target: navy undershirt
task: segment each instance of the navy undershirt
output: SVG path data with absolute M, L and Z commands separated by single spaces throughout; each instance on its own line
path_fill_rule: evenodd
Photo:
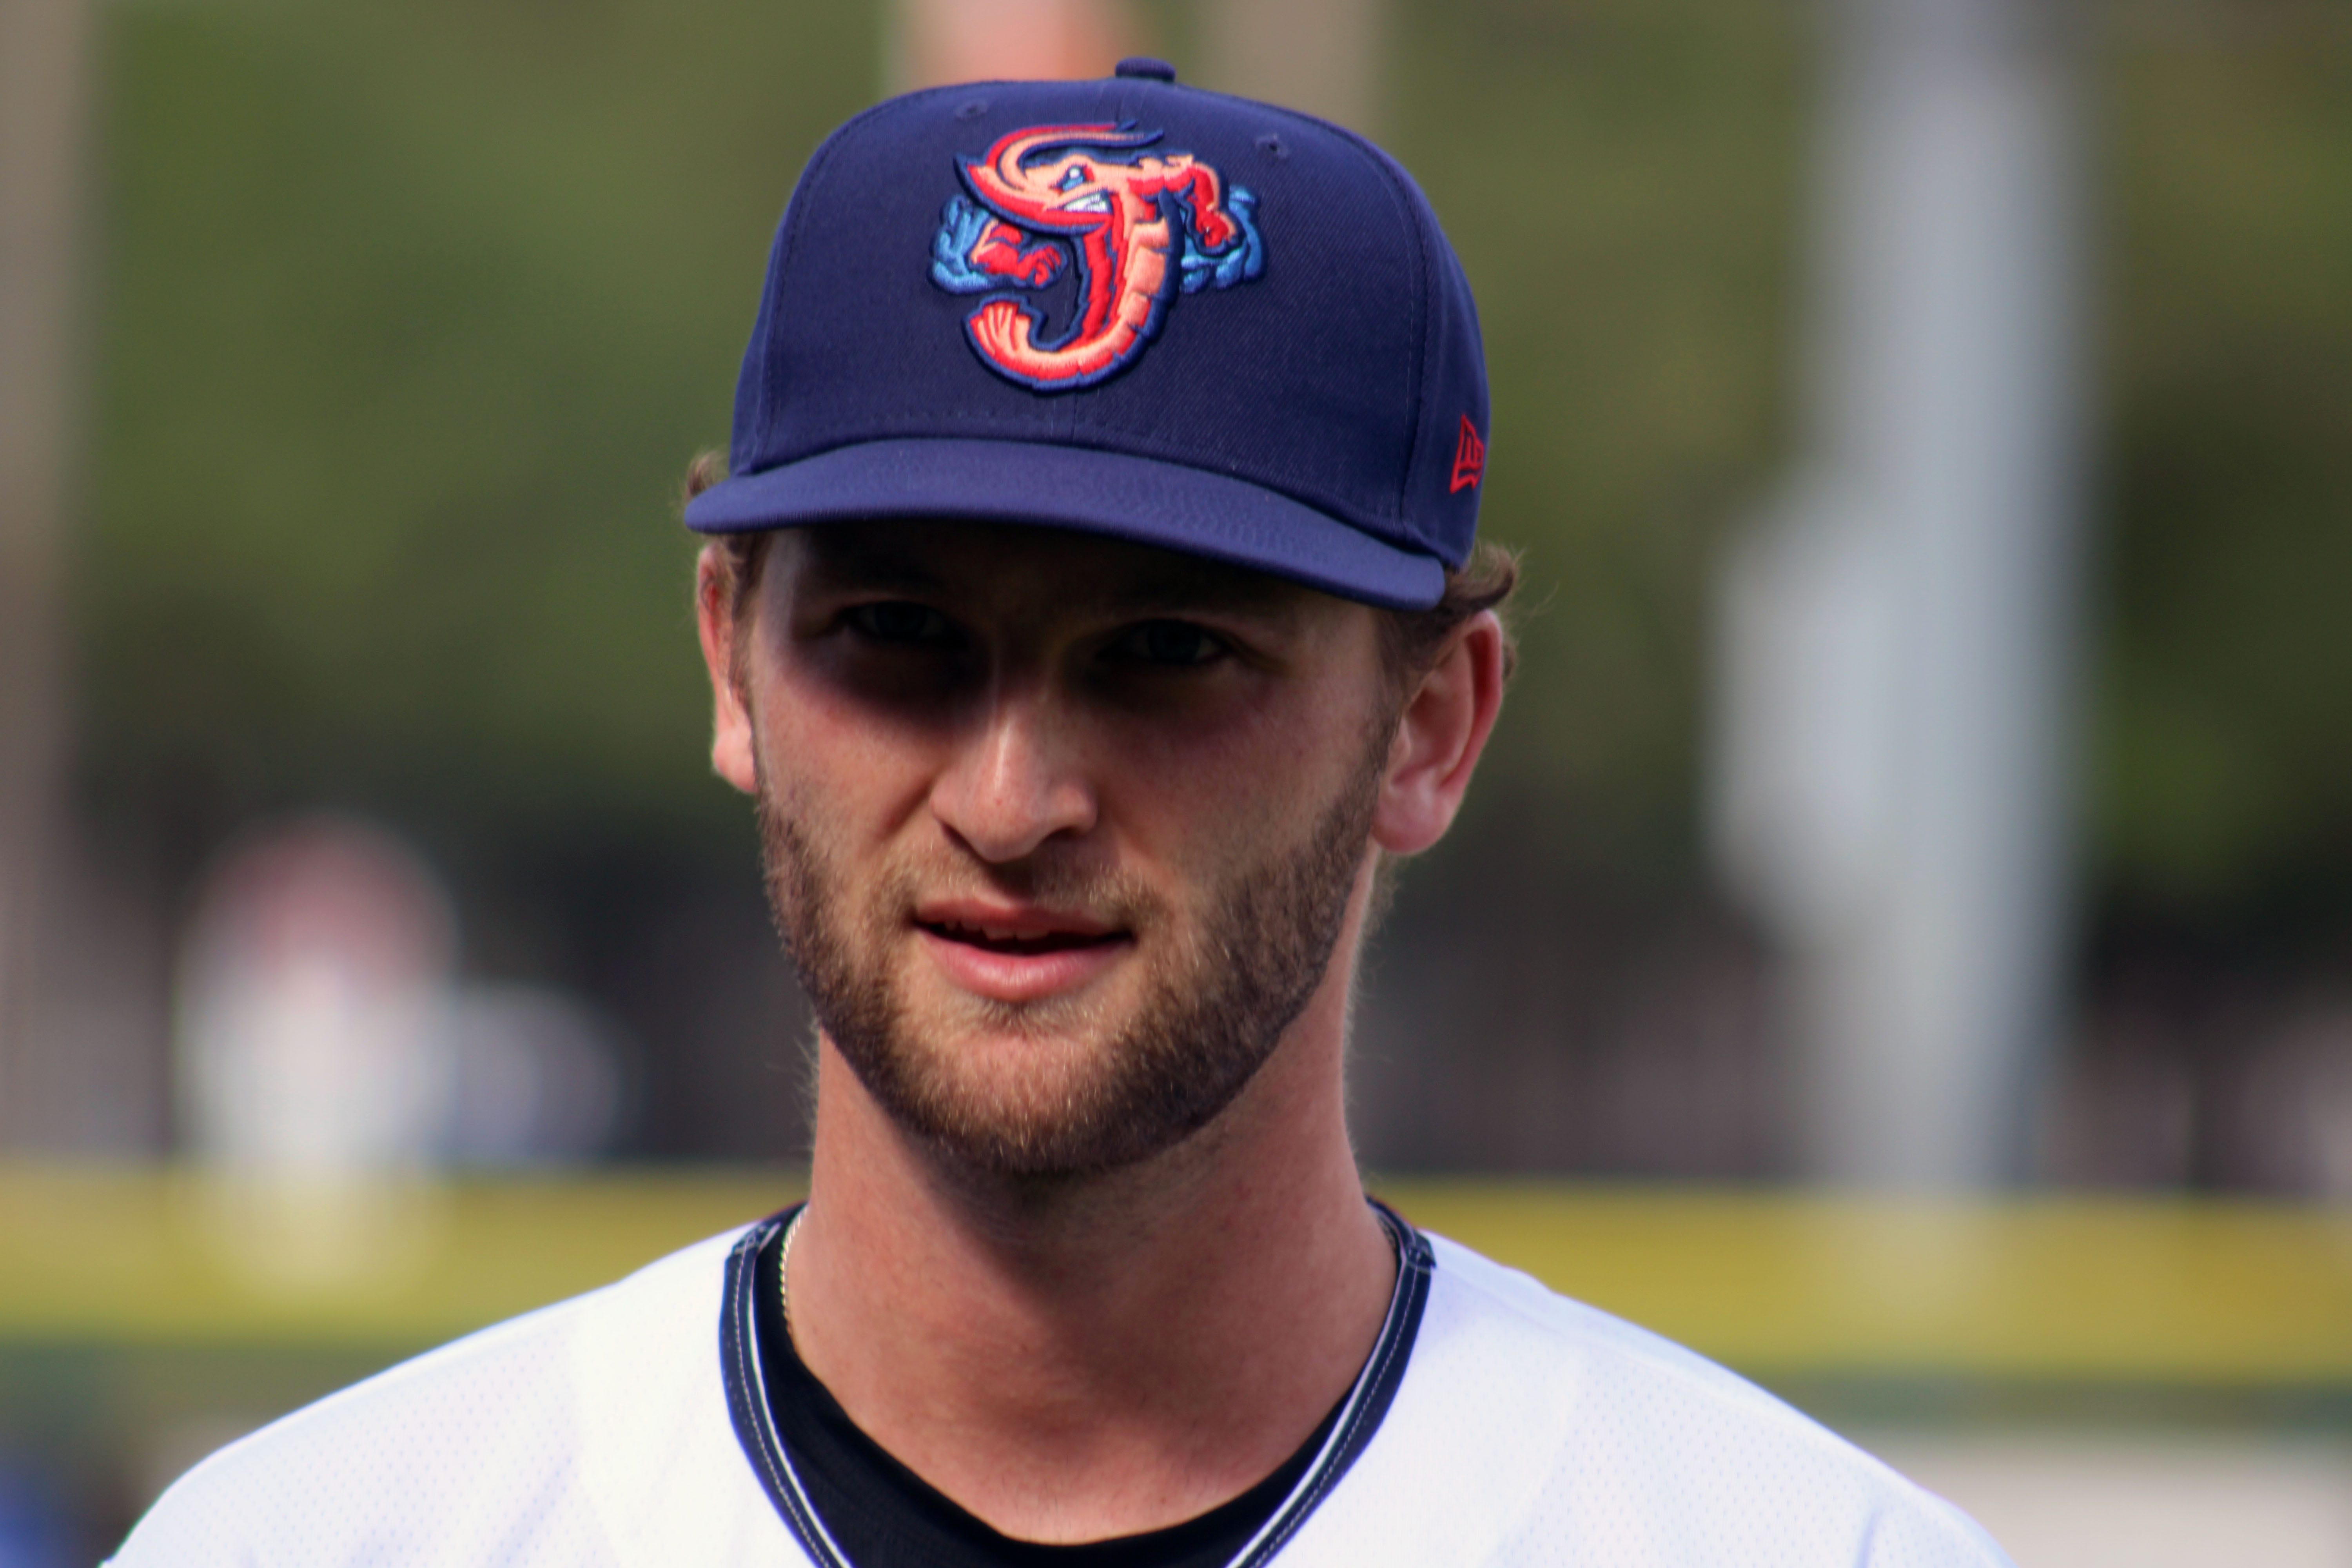
M 1004 1536 L 938 1491 L 866 1435 L 800 1360 L 782 1317 L 778 1273 L 782 1226 L 757 1257 L 754 1314 L 758 1352 L 772 1422 L 825 1529 L 855 1568 L 1226 1568 L 1307 1474 L 1347 1401 L 1345 1394 L 1297 1451 L 1257 1485 L 1211 1511 L 1158 1531 L 1077 1544 L 1040 1544 Z

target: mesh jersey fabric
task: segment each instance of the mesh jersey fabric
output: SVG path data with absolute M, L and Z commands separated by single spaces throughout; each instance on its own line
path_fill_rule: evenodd
M 359 1568 L 362 1565 L 800 1568 L 808 1563 L 735 1436 L 714 1329 L 740 1231 L 695 1245 L 606 1288 L 477 1333 L 297 1412 L 207 1458 L 165 1493 L 112 1560 L 117 1568 Z M 1430 1290 L 1403 1376 L 1371 1439 L 1274 1553 L 1284 1568 L 1361 1568 L 1365 1564 L 1491 1564 L 1497 1568 L 1999 1568 L 2007 1559 L 1966 1517 L 1752 1385 L 1690 1352 L 1433 1237 Z

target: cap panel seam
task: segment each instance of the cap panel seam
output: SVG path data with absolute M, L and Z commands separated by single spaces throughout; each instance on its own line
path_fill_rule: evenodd
M 767 301 L 780 298 L 781 284 L 805 226 L 804 209 L 844 136 L 884 106 L 875 106 L 853 117 L 824 140 L 811 156 L 787 201 L 772 258 L 763 300 L 761 339 L 757 345 L 760 371 L 755 382 L 755 426 L 764 433 L 772 427 L 771 389 L 773 339 L 779 327 L 765 308 Z
M 792 208 L 798 204 L 789 202 L 773 245 L 759 313 L 755 319 L 757 334 L 751 349 L 746 379 L 750 382 L 752 395 L 751 434 L 745 446 L 759 440 L 771 426 L 771 402 L 769 385 L 774 324 L 769 302 L 777 293 L 784 252 L 790 241 Z
M 763 290 L 763 301 L 778 293 L 777 285 L 797 249 L 805 223 L 803 209 L 808 198 L 813 198 L 840 145 L 859 127 L 898 108 L 982 84 L 952 84 L 884 100 L 858 112 L 835 129 L 812 153 L 789 196 L 772 258 L 768 286 Z M 770 424 L 770 354 L 775 328 L 772 320 L 761 323 L 767 328 L 758 346 L 761 370 L 756 383 L 757 426 L 764 430 Z
M 1393 160 L 1367 137 L 1350 128 L 1304 111 L 1194 87 L 1189 90 L 1221 99 L 1260 113 L 1271 113 L 1306 123 L 1330 133 L 1362 154 L 1379 174 L 1412 241 L 1411 253 L 1415 272 L 1410 294 L 1415 312 L 1415 358 L 1412 374 L 1412 419 L 1408 430 L 1405 465 L 1397 478 L 1391 509 L 1369 513 L 1395 524 L 1401 531 L 1411 533 L 1408 500 L 1414 464 L 1418 458 L 1425 407 L 1429 327 L 1431 318 L 1429 243 L 1409 181 Z
M 1431 296 L 1434 285 L 1427 226 L 1422 220 L 1422 206 L 1399 163 L 1364 136 L 1344 126 L 1334 126 L 1335 130 L 1363 152 L 1383 177 L 1412 237 L 1416 285 L 1412 292 L 1417 315 L 1412 394 L 1412 416 L 1409 428 L 1405 464 L 1398 478 L 1395 516 L 1402 525 L 1411 518 L 1409 500 L 1423 435 L 1428 392 L 1431 325 L 1433 315 Z

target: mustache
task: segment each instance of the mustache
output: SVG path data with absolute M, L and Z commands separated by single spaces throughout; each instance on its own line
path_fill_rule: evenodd
M 902 920 L 910 920 L 919 903 L 969 899 L 991 899 L 1042 906 L 1133 932 L 1158 921 L 1165 910 L 1162 901 L 1139 876 L 1071 856 L 1034 854 L 1016 862 L 991 863 L 946 845 L 895 858 L 878 872 L 877 908 Z
M 869 874 L 862 900 L 877 920 L 898 925 L 911 921 L 914 910 L 923 901 L 991 898 L 1045 906 L 1136 933 L 1160 922 L 1168 914 L 1166 900 L 1141 877 L 1066 845 L 1049 843 L 1015 861 L 992 862 L 945 837 L 897 849 Z M 762 793 L 754 802 L 762 839 L 774 850 L 795 845 L 797 854 L 821 864 L 832 858 L 824 849 L 824 829 Z

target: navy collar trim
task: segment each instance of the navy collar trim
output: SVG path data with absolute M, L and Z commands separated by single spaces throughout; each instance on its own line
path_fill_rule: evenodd
M 1232 1568 L 1263 1568 L 1286 1546 L 1370 1445 L 1401 1385 L 1425 1309 L 1435 1262 L 1429 1242 L 1391 1210 L 1373 1200 L 1371 1205 L 1396 1250 L 1399 1268 L 1391 1299 L 1375 1344 L 1315 1461 L 1290 1495 L 1232 1563 Z M 719 1329 L 721 1367 L 731 1423 L 751 1468 L 785 1525 L 816 1568 L 855 1568 L 826 1531 L 773 1424 L 756 1346 L 757 1260 L 763 1247 L 800 1211 L 798 1204 L 749 1228 L 730 1251 L 726 1267 Z

